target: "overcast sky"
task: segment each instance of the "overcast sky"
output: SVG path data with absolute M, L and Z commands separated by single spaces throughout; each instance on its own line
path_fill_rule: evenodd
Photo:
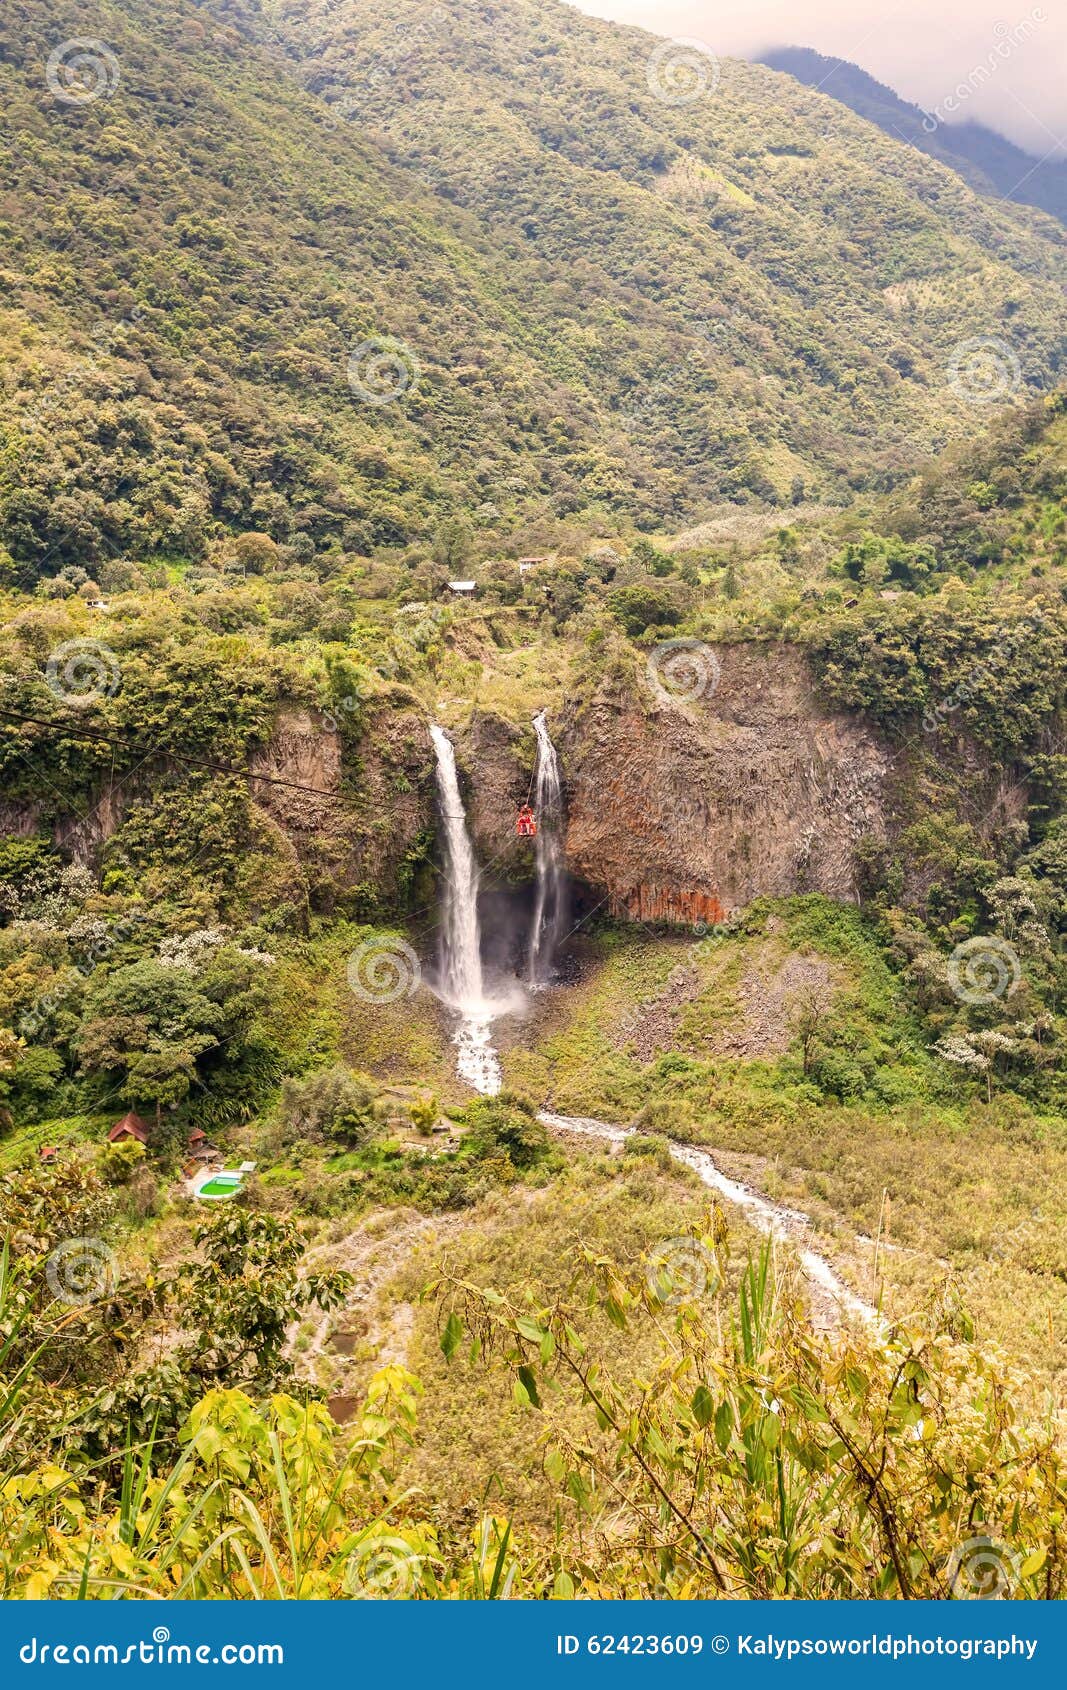
M 573 0 L 586 12 L 646 28 L 660 35 L 695 37 L 720 54 L 746 57 L 773 45 L 802 45 L 856 63 L 904 96 L 949 121 L 971 119 L 994 127 L 1037 155 L 1067 156 L 1067 0 L 879 0 L 673 0 Z

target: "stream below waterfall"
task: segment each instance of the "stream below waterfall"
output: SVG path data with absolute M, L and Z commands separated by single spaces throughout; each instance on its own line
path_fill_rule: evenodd
M 479 872 L 465 814 L 453 743 L 444 729 L 434 723 L 430 730 L 434 748 L 443 833 L 444 885 L 437 994 L 457 1017 L 453 1040 L 457 1050 L 457 1073 L 479 1093 L 491 1096 L 501 1091 L 501 1066 L 492 1038 L 492 1020 L 515 1009 L 523 994 L 517 979 L 504 983 L 504 990 L 488 994 L 483 969 L 478 902 Z M 562 785 L 557 757 L 543 711 L 533 719 L 538 744 L 534 780 L 537 803 L 536 891 L 527 962 L 528 984 L 535 988 L 549 981 L 565 918 Z M 721 1173 L 708 1150 L 668 1140 L 671 1157 L 694 1171 L 702 1182 L 739 1210 L 766 1236 L 791 1243 L 814 1294 L 832 1311 L 853 1316 L 882 1331 L 884 1324 L 877 1310 L 848 1289 L 828 1261 L 809 1246 L 812 1224 L 808 1215 L 774 1203 Z M 593 1119 L 542 1112 L 539 1117 L 550 1129 L 622 1144 L 632 1131 Z
M 708 1150 L 669 1140 L 670 1155 L 677 1161 L 692 1169 L 704 1184 L 744 1212 L 755 1227 L 765 1235 L 794 1245 L 802 1268 L 811 1286 L 841 1312 L 853 1315 L 880 1332 L 885 1324 L 876 1309 L 849 1289 L 828 1262 L 805 1242 L 812 1232 L 811 1219 L 802 1212 L 774 1204 L 742 1184 L 728 1178 L 719 1170 Z M 576 1134 L 620 1144 L 632 1135 L 631 1130 L 586 1117 L 567 1117 L 542 1110 L 538 1118 L 552 1130 Z

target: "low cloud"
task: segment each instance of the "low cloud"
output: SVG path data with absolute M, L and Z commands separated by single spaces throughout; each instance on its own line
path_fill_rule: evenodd
M 584 12 L 649 29 L 658 35 L 695 37 L 722 55 L 747 57 L 773 46 L 805 46 L 855 63 L 908 99 L 953 121 L 978 121 L 1001 132 L 1037 156 L 1067 157 L 1067 9 L 1061 0 L 945 0 L 933 7 L 928 0 L 887 0 L 876 9 L 857 8 L 854 0 L 590 0 L 574 0 Z

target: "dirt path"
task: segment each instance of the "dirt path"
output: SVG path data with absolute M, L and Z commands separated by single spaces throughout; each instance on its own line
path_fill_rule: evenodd
M 284 1354 L 307 1376 L 331 1392 L 327 1403 L 336 1419 L 346 1420 L 359 1396 L 354 1378 L 358 1352 L 374 1351 L 377 1367 L 405 1361 L 415 1313 L 408 1304 L 398 1304 L 387 1321 L 374 1320 L 369 1311 L 378 1293 L 400 1272 L 420 1245 L 436 1243 L 458 1230 L 463 1223 L 462 1216 L 435 1217 L 413 1216 L 411 1212 L 385 1210 L 370 1215 L 351 1233 L 313 1248 L 306 1256 L 307 1265 L 319 1270 L 344 1269 L 356 1278 L 344 1306 L 294 1322 L 288 1330 Z

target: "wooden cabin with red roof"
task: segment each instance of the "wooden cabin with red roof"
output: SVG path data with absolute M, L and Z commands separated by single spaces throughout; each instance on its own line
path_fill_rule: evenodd
M 148 1125 L 132 1110 L 120 1120 L 115 1123 L 108 1133 L 109 1142 L 116 1143 L 131 1139 L 135 1140 L 143 1146 L 147 1144 L 149 1135 Z

